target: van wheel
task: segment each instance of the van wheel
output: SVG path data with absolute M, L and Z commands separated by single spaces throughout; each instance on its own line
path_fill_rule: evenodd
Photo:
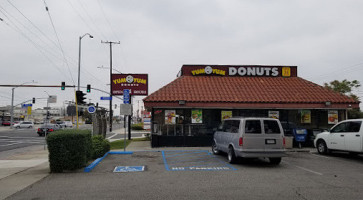
M 214 155 L 216 155 L 220 154 L 220 152 L 217 148 L 217 146 L 215 142 L 216 141 L 213 141 L 212 146 L 212 151 Z
M 282 160 L 280 156 L 279 158 L 269 158 L 270 163 L 274 165 L 276 165 L 280 164 L 281 160 Z
M 326 144 L 323 140 L 319 140 L 317 144 L 317 150 L 319 154 L 328 154 L 329 152 L 329 151 Z
M 228 154 L 228 162 L 232 164 L 236 163 L 236 159 L 237 161 L 233 147 L 229 147 Z

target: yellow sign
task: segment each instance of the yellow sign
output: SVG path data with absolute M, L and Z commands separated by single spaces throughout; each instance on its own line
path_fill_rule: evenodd
M 28 106 L 27 109 L 27 115 L 31 115 L 32 111 L 32 107 L 30 106 Z
M 282 76 L 285 77 L 290 77 L 291 75 L 291 68 L 289 67 L 282 67 Z

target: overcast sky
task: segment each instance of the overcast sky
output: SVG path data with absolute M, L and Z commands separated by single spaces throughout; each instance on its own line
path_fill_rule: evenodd
M 284 65 L 298 66 L 298 76 L 321 85 L 332 80 L 357 80 L 363 83 L 363 0 L 357 0 L 244 0 L 77 0 L 0 0 L 0 63 L 1 69 L 0 84 L 20 84 L 34 80 L 39 85 L 59 85 L 63 80 L 68 85 L 77 85 L 78 55 L 78 38 L 86 33 L 93 35 L 93 39 L 86 36 L 82 39 L 81 86 L 91 85 L 102 90 L 109 91 L 109 69 L 101 69 L 98 67 L 109 67 L 109 46 L 100 41 L 112 41 L 121 43 L 113 45 L 113 65 L 115 69 L 124 73 L 149 73 L 149 94 L 175 79 L 178 72 L 183 64 Z M 33 98 L 47 97 L 46 91 L 51 95 L 58 95 L 58 101 L 56 105 L 61 106 L 65 100 L 74 100 L 74 91 L 71 87 L 62 92 L 59 88 L 16 88 L 15 93 L 15 104 Z M 0 106 L 11 105 L 11 88 L 0 88 Z M 106 94 L 94 90 L 86 97 L 92 101 L 107 107 L 109 102 L 98 100 Z M 46 106 L 46 100 L 37 100 L 36 107 Z M 363 93 L 361 89 L 355 92 L 362 98 Z M 144 98 L 139 96 L 135 102 Z M 120 99 L 113 103 L 120 104 Z M 49 12 L 44 8 L 47 4 Z

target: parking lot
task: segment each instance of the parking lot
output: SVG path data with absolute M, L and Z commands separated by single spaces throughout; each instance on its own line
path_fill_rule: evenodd
M 363 199 L 363 157 L 339 153 L 334 155 L 324 156 L 319 155 L 315 152 L 290 152 L 277 167 L 262 159 L 254 160 L 233 165 L 229 165 L 225 155 L 212 155 L 208 150 L 182 150 L 180 151 L 142 151 L 127 155 L 109 155 L 90 172 L 86 174 L 82 171 L 58 174 L 52 174 L 46 178 L 30 187 L 10 197 L 9 199 L 331 199 Z M 145 166 L 145 172 L 136 172 L 116 173 L 112 171 L 117 166 Z

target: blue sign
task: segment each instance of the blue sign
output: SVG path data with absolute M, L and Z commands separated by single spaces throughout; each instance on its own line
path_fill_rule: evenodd
M 90 114 L 95 113 L 96 109 L 94 105 L 92 105 L 88 107 L 88 113 L 92 113 Z
M 104 100 L 112 100 L 112 96 L 108 96 L 110 97 L 102 97 L 99 99 Z
M 23 104 L 22 107 L 32 107 L 32 104 Z
M 139 172 L 144 171 L 145 167 L 146 166 L 116 166 L 113 172 Z
M 130 102 L 130 90 L 128 89 L 124 89 L 123 92 L 123 100 L 124 104 L 129 104 Z

